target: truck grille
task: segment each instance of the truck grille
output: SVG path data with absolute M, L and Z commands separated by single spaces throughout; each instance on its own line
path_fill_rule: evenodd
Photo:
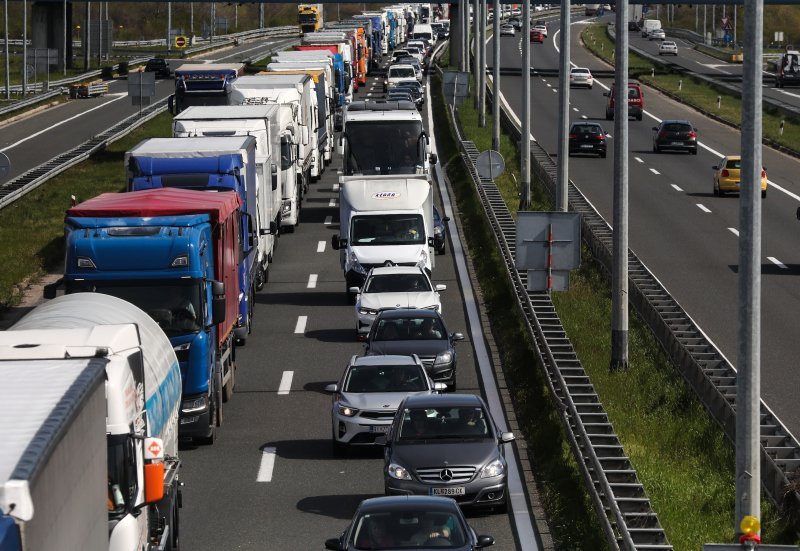
M 452 484 L 465 483 L 472 479 L 477 469 L 472 466 L 440 466 L 438 467 L 429 467 L 416 469 L 416 474 L 422 482 L 433 484 L 443 484 L 441 483 Z

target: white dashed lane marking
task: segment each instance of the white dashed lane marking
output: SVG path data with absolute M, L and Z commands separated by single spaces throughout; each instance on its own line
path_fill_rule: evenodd
M 261 450 L 262 454 L 259 470 L 257 476 L 257 482 L 270 482 L 272 479 L 272 475 L 274 467 L 276 451 L 276 447 L 266 447 Z
M 307 316 L 298 316 L 298 318 L 294 332 L 296 334 L 304 334 L 307 322 Z
M 675 184 L 671 184 L 672 187 L 677 191 L 681 192 L 684 190 Z
M 735 228 L 730 228 L 729 226 L 728 230 L 734 234 L 735 236 L 739 237 L 739 231 Z
M 660 175 L 660 171 L 659 173 L 656 169 L 653 168 L 650 168 L 650 170 L 653 174 L 658 175 Z
M 324 225 L 328 225 L 332 224 L 332 216 L 329 215 L 328 217 L 327 215 L 324 221 Z
M 317 284 L 318 276 L 318 274 L 310 274 L 307 286 L 307 288 L 311 289 L 316 288 Z
M 336 198 L 331 198 L 329 201 L 329 207 L 335 207 L 336 205 Z
M 701 210 L 706 213 L 710 213 L 712 211 L 706 207 L 702 204 L 696 204 L 697 207 Z
M 291 386 L 293 377 L 293 371 L 284 371 L 280 382 L 277 394 L 282 395 L 286 395 L 290 393 Z
M 769 261 L 776 265 L 782 269 L 788 269 L 787 266 L 774 257 L 767 257 Z
M 637 157 L 634 157 L 634 158 L 637 162 L 642 163 L 644 162 L 641 158 Z
M 319 241 L 318 244 L 317 248 L 317 252 L 320 253 L 324 252 L 326 248 L 326 242 L 324 241 Z

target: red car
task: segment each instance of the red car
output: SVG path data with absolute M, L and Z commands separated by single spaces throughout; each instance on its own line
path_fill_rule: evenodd
M 539 31 L 533 29 L 530 33 L 530 42 L 533 43 L 533 42 L 544 43 L 545 39 L 545 38 L 544 34 Z

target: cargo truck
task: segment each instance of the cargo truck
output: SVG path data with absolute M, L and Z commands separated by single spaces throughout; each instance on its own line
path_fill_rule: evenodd
M 320 28 L 323 23 L 323 4 L 298 4 L 298 20 L 300 29 L 300 33 L 313 32 Z
M 348 289 L 362 286 L 371 267 L 387 265 L 412 266 L 423 268 L 430 274 L 434 266 L 433 243 L 434 238 L 432 188 L 426 178 L 399 178 L 395 176 L 374 176 L 368 179 L 357 177 L 342 178 L 339 190 L 340 214 L 340 234 L 332 236 L 332 247 L 340 252 L 340 263 L 345 279 L 345 291 L 349 302 L 353 302 L 356 297 Z
M 345 64 L 349 64 L 350 70 L 350 75 L 353 85 L 353 91 L 357 92 L 361 84 L 365 83 L 366 79 L 365 75 L 359 73 L 359 56 L 357 43 L 354 32 L 336 31 L 321 31 L 304 35 L 302 39 L 302 44 L 340 44 L 343 57 Z
M 212 192 L 166 188 L 126 193 L 105 193 L 67 210 L 65 273 L 62 282 L 45 288 L 46 299 L 55 296 L 56 285 L 63 283 L 68 294 L 86 292 L 109 294 L 131 302 L 148 314 L 168 337 L 179 363 L 182 386 L 179 434 L 200 443 L 213 444 L 222 421 L 222 403 L 232 396 L 235 383 L 234 340 L 233 333 L 238 315 L 239 293 L 238 265 L 242 254 L 240 243 L 240 199 L 234 191 Z
M 281 150 L 278 126 L 278 106 L 274 105 L 264 106 L 227 106 L 191 107 L 184 111 L 173 119 L 173 137 L 206 137 L 253 136 L 256 140 L 255 158 L 256 172 L 256 203 L 255 232 L 258 237 L 255 289 L 260 290 L 268 280 L 269 266 L 273 261 L 280 225 L 282 196 L 281 181 L 281 172 L 279 168 Z
M 228 93 L 230 84 L 244 74 L 244 64 L 240 63 L 227 64 L 211 63 L 202 64 L 192 63 L 179 66 L 175 71 L 175 93 L 168 98 L 168 109 L 174 116 L 190 106 L 227 105 L 228 101 Z
M 82 293 L 58 298 L 35 308 L 9 330 L 0 332 L 0 431 L 4 451 L 0 456 L 0 549 L 6 551 L 93 550 L 126 551 L 174 550 L 179 548 L 180 467 L 178 440 L 181 376 L 174 350 L 164 333 L 147 314 L 126 301 L 108 295 Z
M 150 138 L 142 141 L 124 155 L 128 179 L 128 192 L 167 187 L 174 187 L 214 192 L 231 190 L 237 193 L 241 201 L 240 222 L 242 257 L 238 265 L 239 273 L 239 314 L 234 332 L 238 344 L 244 345 L 251 330 L 254 304 L 255 284 L 257 280 L 258 260 L 256 219 L 258 218 L 256 173 L 257 167 L 255 159 L 256 139 L 252 136 L 228 136 L 222 137 L 164 138 Z
M 307 44 L 293 46 L 296 52 L 306 52 L 332 56 L 333 64 L 335 86 L 337 90 L 337 105 L 340 112 L 344 108 L 345 104 L 352 102 L 353 86 L 349 68 L 345 67 L 343 55 L 340 52 L 342 44 Z

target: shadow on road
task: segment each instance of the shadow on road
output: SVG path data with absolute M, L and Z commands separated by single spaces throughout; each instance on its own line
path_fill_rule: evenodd
M 309 290 L 305 292 L 292 292 L 284 293 L 267 291 L 256 294 L 256 304 L 281 305 L 312 306 L 341 306 L 346 305 L 345 294 L 343 291 L 339 292 L 323 292 L 316 290 Z
M 304 512 L 311 513 L 346 521 L 351 520 L 358 505 L 365 499 L 376 497 L 376 495 L 359 494 L 351 495 L 343 494 L 345 495 L 336 495 L 314 496 L 301 499 L 297 504 L 297 509 Z M 330 534 L 325 537 L 336 537 L 340 534 Z

